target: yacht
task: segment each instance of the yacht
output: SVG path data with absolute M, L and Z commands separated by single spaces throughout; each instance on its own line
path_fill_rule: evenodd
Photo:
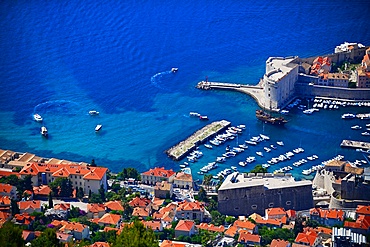
M 264 147 L 264 149 L 266 152 L 270 152 L 272 150 L 270 148 L 266 147 Z
M 346 113 L 342 115 L 341 118 L 344 119 L 351 119 L 355 118 L 355 115 L 351 113 Z
M 190 112 L 189 115 L 192 116 L 196 117 L 200 117 L 200 113 L 194 112 Z
M 361 134 L 361 135 L 366 136 L 370 136 L 370 133 L 368 132 L 364 132 L 362 133 Z
M 277 145 L 281 146 L 285 146 L 284 145 L 283 141 L 279 141 L 278 140 Z
M 224 157 L 217 157 L 216 160 L 216 162 L 221 163 L 225 162 L 226 160 L 226 158 Z
M 102 129 L 102 125 L 98 124 L 95 128 L 96 133 L 97 132 L 101 130 Z
M 48 133 L 47 128 L 44 126 L 41 127 L 41 133 L 40 131 L 41 135 L 42 135 L 46 137 L 47 137 Z
M 99 115 L 99 112 L 95 110 L 91 110 L 90 112 L 89 110 L 89 115 Z
M 266 135 L 260 134 L 260 137 L 264 140 L 270 140 L 270 137 Z
M 202 120 L 208 120 L 208 116 L 201 116 L 203 115 L 199 116 L 199 119 Z
M 209 149 L 212 149 L 213 148 L 212 145 L 208 144 L 204 144 L 205 147 Z
M 33 115 L 33 119 L 38 122 L 44 121 L 43 120 L 43 119 L 40 115 L 36 113 L 36 114 Z
M 171 72 L 176 73 L 178 70 L 178 68 L 174 68 L 176 67 L 172 68 L 171 67 Z
M 257 145 L 257 142 L 246 140 L 245 143 L 252 145 Z
M 362 129 L 362 127 L 358 125 L 355 125 L 351 127 L 351 129 L 356 130 Z
M 257 150 L 256 154 L 262 157 L 263 157 L 263 153 L 258 151 Z

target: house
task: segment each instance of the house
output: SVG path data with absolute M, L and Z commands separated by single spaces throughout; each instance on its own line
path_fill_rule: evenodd
M 185 236 L 190 236 L 196 233 L 195 226 L 195 222 L 191 220 L 180 220 L 175 228 L 175 236 L 176 238 L 182 235 Z
M 253 234 L 246 230 L 240 230 L 239 233 L 238 243 L 243 245 L 246 246 L 259 246 L 261 241 L 261 237 L 259 235 Z
M 346 221 L 344 223 L 344 228 L 349 229 L 351 229 L 353 233 L 358 233 L 366 235 L 366 234 L 370 233 L 370 215 L 359 215 L 356 220 L 356 222 L 352 222 Z
M 55 210 L 68 211 L 70 210 L 70 203 L 61 203 L 59 204 L 55 204 L 54 207 Z
M 17 189 L 16 187 L 9 184 L 0 183 L 0 196 L 8 196 L 12 199 L 16 199 L 17 195 Z
M 277 219 L 279 218 L 273 219 L 262 219 L 264 218 L 256 219 L 255 222 L 259 225 L 266 225 L 268 227 L 276 227 L 280 228 L 284 225 L 282 224 L 286 224 L 286 216 L 285 216 L 281 219 Z
M 34 186 L 46 185 L 52 182 L 57 178 L 65 178 L 69 179 L 74 187 L 79 187 L 83 188 L 85 194 L 88 194 L 90 190 L 92 193 L 98 193 L 98 191 L 102 185 L 105 190 L 107 190 L 107 183 L 106 174 L 109 168 L 99 167 L 92 167 L 87 165 L 67 164 L 34 163 L 27 163 L 22 169 L 19 173 L 22 179 L 23 178 L 28 175 L 32 175 L 32 181 Z
M 364 56 L 360 67 L 358 68 L 357 69 L 357 87 L 360 88 L 369 88 L 370 86 L 370 48 L 368 48 Z
M 151 169 L 148 171 L 141 173 L 141 179 L 142 183 L 150 185 L 154 185 L 158 182 L 166 181 L 172 183 L 175 175 L 175 173 L 172 169 L 168 170 L 164 169 L 164 167 L 156 167 L 153 169 Z
M 223 233 L 225 231 L 225 227 L 223 225 L 219 226 L 214 226 L 213 224 L 201 223 L 200 224 L 196 226 L 196 228 L 206 230 L 212 232 L 216 232 Z
M 151 205 L 151 200 L 147 199 L 149 198 L 144 198 L 136 197 L 132 199 L 129 203 L 130 206 L 133 207 L 149 208 Z
M 101 226 L 109 226 L 113 225 L 114 227 L 119 228 L 122 219 L 121 215 L 115 214 L 106 213 L 98 220 L 98 224 Z
M 290 221 L 295 221 L 296 217 L 296 215 L 297 215 L 295 210 L 291 209 L 290 209 L 286 211 L 287 215 L 287 220 Z
M 330 161 L 325 164 L 325 170 L 330 171 L 336 172 L 337 171 L 343 171 L 344 169 L 344 167 L 347 162 L 333 159 L 333 160 Z
M 56 232 L 56 236 L 60 243 L 68 243 L 73 241 L 73 235 L 64 233 L 62 232 Z
M 325 209 L 317 208 L 314 208 L 310 209 L 310 216 L 311 220 L 315 220 L 321 224 L 330 226 L 339 225 L 343 223 L 344 219 L 344 211 L 335 209 Z
M 366 205 L 358 205 L 356 209 L 356 212 L 357 216 L 361 215 L 370 216 L 370 205 L 364 206 Z
M 34 186 L 33 189 L 33 193 L 35 198 L 44 198 L 44 199 L 48 197 L 51 192 L 51 190 L 49 186 L 45 185 L 42 185 L 38 186 Z
M 103 242 L 96 242 L 92 244 L 88 247 L 110 247 L 109 243 Z
M 87 204 L 87 217 L 90 218 L 100 218 L 106 213 L 105 208 L 103 204 L 93 203 L 89 204 Z
M 30 242 L 35 239 L 36 235 L 35 237 L 35 233 L 34 231 L 24 230 L 22 232 L 22 236 L 25 242 L 26 243 Z
M 331 59 L 328 57 L 323 57 L 319 56 L 313 61 L 313 65 L 312 65 L 310 74 L 315 75 L 317 75 L 321 73 L 326 73 L 330 72 L 331 68 Z
M 0 211 L 3 212 L 10 212 L 11 200 L 12 199 L 8 196 L 0 196 Z
M 71 234 L 76 240 L 89 239 L 90 237 L 89 231 L 89 226 L 84 225 L 80 223 L 74 222 L 70 222 L 62 221 L 61 225 L 62 224 L 63 226 L 58 230 L 64 233 Z
M 135 216 L 139 218 L 140 219 L 145 219 L 150 216 L 150 212 L 148 208 L 135 207 L 133 210 L 132 215 L 133 216 Z
M 270 245 L 270 247 L 290 247 L 291 245 L 289 241 L 282 240 L 278 239 L 273 239 Z
M 268 219 L 280 219 L 286 216 L 286 210 L 285 212 L 284 208 L 278 207 L 276 208 L 269 208 L 265 209 L 265 218 Z
M 243 220 L 237 220 L 232 224 L 239 230 L 244 230 L 250 233 L 256 233 L 258 232 L 258 228 L 257 228 L 256 224 L 253 223 L 247 220 L 241 221 Z
M 297 237 L 295 238 L 295 242 L 296 244 L 300 244 L 306 246 L 315 247 L 321 244 L 321 238 L 317 236 L 318 235 L 314 232 L 308 232 L 304 233 L 298 233 Z
M 229 227 L 224 233 L 226 237 L 229 237 L 234 238 L 235 236 L 238 232 L 238 228 L 235 226 L 233 225 Z
M 352 232 L 351 229 L 349 229 L 333 227 L 332 242 L 332 247 L 354 246 L 367 246 L 366 236 L 364 235 Z
M 173 193 L 173 184 L 166 181 L 161 181 L 163 182 L 157 182 L 155 186 L 154 187 L 154 196 L 157 198 L 163 198 L 161 199 L 171 198 Z
M 29 201 L 23 201 L 17 202 L 19 209 L 21 214 L 25 213 L 29 213 L 30 214 L 34 212 L 40 212 L 42 211 L 41 206 L 41 201 L 39 200 L 33 200 Z
M 182 243 L 169 240 L 163 240 L 160 246 L 161 247 L 188 247 L 189 245 L 190 244 L 184 243 Z
M 29 229 L 32 225 L 36 217 L 35 216 L 31 216 L 27 213 L 22 213 L 24 214 L 16 214 L 13 219 L 12 221 L 16 224 L 22 225 L 28 227 Z
M 105 203 L 104 204 L 104 205 L 106 212 L 115 211 L 124 211 L 124 209 L 121 202 L 119 201 L 110 201 Z
M 183 202 L 179 202 L 176 208 L 176 217 L 179 219 L 185 219 L 194 220 L 196 219 L 203 223 L 205 216 L 205 210 L 204 203 L 197 201 L 191 202 L 185 201 L 181 201 Z
M 142 221 L 143 225 L 148 229 L 149 228 L 156 232 L 160 232 L 163 231 L 163 225 L 161 221 L 155 221 L 151 220 L 153 221 Z
M 182 188 L 189 189 L 193 188 L 193 180 L 192 175 L 184 172 L 177 172 L 173 180 L 173 183 L 174 187 L 178 188 Z
M 153 219 L 155 220 L 159 220 L 163 223 L 164 227 L 171 226 L 171 223 L 174 221 L 175 217 L 175 213 L 177 205 L 173 203 L 171 203 L 166 206 L 166 207 L 161 208 L 158 212 L 153 213 Z
M 12 215 L 8 212 L 0 211 L 0 220 L 4 220 L 6 221 L 11 219 L 12 217 Z

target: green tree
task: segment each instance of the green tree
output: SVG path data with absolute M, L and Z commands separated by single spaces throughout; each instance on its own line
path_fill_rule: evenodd
M 198 200 L 201 201 L 206 202 L 207 200 L 207 193 L 204 189 L 203 187 L 200 187 L 198 194 Z
M 116 240 L 112 245 L 112 247 L 118 247 L 122 246 L 129 247 L 158 247 L 158 241 L 155 234 L 154 234 L 153 230 L 149 229 L 146 229 L 144 225 L 140 222 L 136 221 L 133 225 L 134 226 L 130 226 L 126 225 L 123 229 L 120 235 L 116 237 L 118 238 Z
M 67 197 L 71 197 L 73 192 L 73 189 L 72 184 L 70 180 L 66 178 L 63 178 L 59 177 L 54 181 L 49 184 L 49 186 L 52 191 L 54 196 Z
M 233 224 L 236 220 L 237 219 L 233 216 L 226 216 L 225 221 L 227 224 Z
M 96 167 L 97 166 L 94 159 L 92 159 L 91 164 L 92 167 Z
M 48 206 L 50 209 L 53 208 L 53 204 L 52 193 L 50 192 L 48 196 Z
M 203 180 L 203 185 L 205 185 L 207 189 L 208 191 L 209 189 L 209 185 L 210 187 L 211 181 L 213 176 L 210 174 L 205 174 Z
M 102 201 L 105 202 L 106 200 L 105 194 L 105 190 L 103 185 L 102 183 L 98 191 Z
M 210 212 L 212 219 L 211 223 L 217 226 L 223 225 L 225 221 L 225 215 L 223 215 L 217 211 L 215 210 Z
M 18 205 L 16 201 L 15 200 L 11 200 L 11 212 L 14 217 L 15 214 L 19 214 L 20 212 L 19 206 Z
M 48 228 L 46 228 L 39 237 L 32 241 L 31 242 L 31 246 L 34 247 L 61 247 L 62 245 L 57 238 L 56 231 L 56 229 Z
M 106 231 L 100 232 L 98 231 L 94 232 L 92 237 L 91 238 L 91 242 L 95 243 L 96 242 L 105 242 L 114 243 L 116 241 L 116 237 L 117 235 L 115 230 L 110 230 L 112 231 L 104 232 Z
M 25 246 L 25 244 L 22 235 L 22 229 L 12 223 L 8 221 L 4 223 L 4 224 L 0 229 L 0 242 L 2 247 L 20 247 Z
M 84 195 L 84 192 L 82 187 L 78 187 L 80 188 L 76 189 L 77 191 L 76 195 L 78 199 L 81 199 L 79 200 L 83 199 Z
M 263 168 L 262 165 L 257 165 L 249 172 L 252 173 L 267 173 L 267 168 Z
M 93 192 L 90 198 L 89 197 L 89 202 L 92 203 L 103 203 L 103 201 L 100 194 L 94 193 Z
M 137 180 L 141 180 L 141 178 L 140 174 L 135 168 L 129 167 L 127 168 L 123 168 L 123 170 L 117 174 L 117 179 L 122 180 L 128 179 L 129 178 L 133 178 Z

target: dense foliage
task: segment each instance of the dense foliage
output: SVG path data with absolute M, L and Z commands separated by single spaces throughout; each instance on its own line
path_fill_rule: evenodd
M 25 245 L 22 235 L 22 229 L 10 222 L 6 222 L 0 229 L 0 245 L 3 247 L 20 247 Z
M 151 229 L 146 229 L 145 227 L 142 223 L 137 221 L 138 222 L 134 222 L 133 226 L 130 226 L 126 225 L 123 230 L 121 234 L 117 237 L 116 241 L 110 246 L 114 247 L 118 247 L 122 246 L 129 247 L 158 247 L 158 241 L 155 234 L 154 233 Z
M 267 168 L 263 168 L 262 165 L 257 165 L 249 172 L 252 173 L 267 173 Z
M 73 189 L 71 181 L 68 179 L 59 177 L 49 184 L 50 189 L 52 190 L 53 196 L 66 197 L 71 197 L 73 192 Z
M 269 229 L 269 228 L 265 226 L 261 226 L 263 227 L 259 228 L 259 233 L 261 237 L 263 245 L 270 244 L 273 239 L 281 239 L 286 240 L 293 243 L 295 236 L 294 232 L 288 229 L 277 228 L 275 229 Z
M 124 180 L 129 178 L 133 178 L 137 180 L 141 180 L 141 177 L 139 172 L 134 168 L 129 167 L 127 168 L 123 168 L 123 170 L 117 174 L 117 179 L 120 180 Z

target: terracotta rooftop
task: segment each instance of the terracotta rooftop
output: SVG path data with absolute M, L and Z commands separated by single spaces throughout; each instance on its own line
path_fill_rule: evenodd
M 187 245 L 183 243 L 177 243 L 170 240 L 163 240 L 161 245 L 159 246 L 162 247 L 186 247 Z
M 208 225 L 207 223 L 199 223 L 201 224 L 197 225 L 197 228 L 210 231 L 215 232 L 223 232 L 225 231 L 225 227 L 223 225 L 219 226 L 215 226 L 212 224 Z
M 183 202 L 179 202 L 177 207 L 176 210 L 179 211 L 204 211 L 204 205 L 203 203 L 198 201 L 191 202 L 185 201 L 181 201 Z
M 273 239 L 270 245 L 270 247 L 286 247 L 290 246 L 290 242 L 288 241 L 277 239 Z
M 308 235 L 304 233 L 298 233 L 298 234 L 295 240 L 296 243 L 301 243 L 306 244 L 310 246 L 312 246 L 314 243 L 317 237 L 316 236 Z
M 239 229 L 244 229 L 253 230 L 256 226 L 255 224 L 247 220 L 246 221 L 236 220 L 233 225 L 237 227 Z
M 260 243 L 261 237 L 258 235 L 252 234 L 246 230 L 241 230 L 240 229 L 239 234 L 238 242 L 243 243 L 251 242 L 256 243 Z
M 95 213 L 99 213 L 100 212 L 105 211 L 104 205 L 102 204 L 94 203 L 90 203 L 92 204 L 87 204 L 87 212 Z
M 130 206 L 135 207 L 146 207 L 152 202 L 149 199 L 145 198 L 136 197 L 132 199 L 129 203 Z
M 161 221 L 155 221 L 151 220 L 153 221 L 142 221 L 142 222 L 146 228 L 150 228 L 154 231 L 158 231 L 161 230 Z
M 33 191 L 35 195 L 46 196 L 48 196 L 51 191 L 50 187 L 46 185 L 40 185 L 42 186 L 37 186 L 33 187 Z
M 144 208 L 139 207 L 135 207 L 133 210 L 133 211 L 132 215 L 134 216 L 138 216 L 140 218 L 144 217 L 148 217 L 149 215 L 149 211 Z
M 237 227 L 233 225 L 234 226 L 231 226 L 226 230 L 224 234 L 225 234 L 225 236 L 233 237 L 237 234 L 238 230 L 238 227 Z
M 370 215 L 370 205 L 367 206 L 363 205 L 358 205 L 356 209 L 356 212 L 357 214 Z
M 190 174 L 188 174 L 184 172 L 179 172 L 174 176 L 176 177 L 173 179 L 178 180 L 184 181 L 191 182 L 193 181 L 192 175 Z
M 92 244 L 88 247 L 110 247 L 109 243 L 103 242 L 96 242 Z
M 17 202 L 20 210 L 26 210 L 31 208 L 32 209 L 40 209 L 41 207 L 41 201 L 39 200 L 33 200 L 31 201 L 21 201 Z
M 3 207 L 5 205 L 9 205 L 11 204 L 11 200 L 9 196 L 0 196 L 0 207 Z
M 16 214 L 14 217 L 16 222 L 19 223 L 26 225 L 28 225 L 35 220 L 35 216 L 31 216 L 27 213 L 22 213 L 24 214 Z
M 368 231 L 370 228 L 370 216 L 368 215 L 359 215 L 357 218 L 356 222 L 352 222 L 346 221 L 344 222 L 344 226 L 345 228 L 362 229 Z
M 191 220 L 180 220 L 175 228 L 175 232 L 176 230 L 180 231 L 184 231 L 188 232 L 195 226 L 195 222 Z
M 164 167 L 157 167 L 155 168 L 150 170 L 142 173 L 144 175 L 150 176 L 163 177 L 167 178 L 171 177 L 171 176 L 176 173 L 171 169 L 169 170 L 164 169 Z
M 61 210 L 66 211 L 70 209 L 70 203 L 63 203 L 59 204 L 55 204 L 54 207 L 55 210 Z
M 0 193 L 3 193 L 10 194 L 13 188 L 15 188 L 15 187 L 9 184 L 0 183 Z
M 267 209 L 266 210 L 266 218 L 274 217 L 277 216 L 281 216 L 281 217 L 285 215 L 286 215 L 286 211 L 282 208 L 269 208 Z
M 121 215 L 115 214 L 105 213 L 107 214 L 105 214 L 99 219 L 98 223 L 110 225 L 114 225 L 118 224 L 118 223 L 121 219 Z
M 106 207 L 110 210 L 123 211 L 124 209 L 120 201 L 111 201 L 107 202 L 103 205 Z
M 310 215 L 316 215 L 320 217 L 321 218 L 333 219 L 337 219 L 343 221 L 344 219 L 344 211 L 335 209 L 330 209 L 312 208 L 314 209 L 310 209 Z
M 74 222 L 67 222 L 67 224 L 66 224 L 60 228 L 60 231 L 67 231 L 65 230 L 69 231 L 82 232 L 87 226 L 84 225 L 80 223 Z

